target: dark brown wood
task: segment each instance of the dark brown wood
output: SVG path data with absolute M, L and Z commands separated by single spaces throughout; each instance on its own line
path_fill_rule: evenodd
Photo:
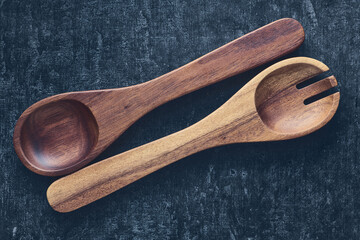
M 234 143 L 284 140 L 304 136 L 322 127 L 332 118 L 336 111 L 339 103 L 340 93 L 338 92 L 307 105 L 304 104 L 304 100 L 333 87 L 337 84 L 335 77 L 331 76 L 302 89 L 297 89 L 296 84 L 328 70 L 327 66 L 320 62 L 311 58 L 299 57 L 285 60 L 273 65 L 260 73 L 217 110 L 199 122 L 181 131 L 94 164 L 56 181 L 48 188 L 47 197 L 50 204 L 56 211 L 63 212 L 72 211 L 103 197 L 161 168 L 187 156 L 212 147 Z
M 16 152 L 22 162 L 31 170 L 39 174 L 53 176 L 66 174 L 77 170 L 95 158 L 139 118 L 156 107 L 178 97 L 263 64 L 291 52 L 300 46 L 304 39 L 304 32 L 300 23 L 293 19 L 281 19 L 241 37 L 225 45 L 186 65 L 155 79 L 142 84 L 120 89 L 65 93 L 47 98 L 32 105 L 21 115 L 15 127 L 13 140 Z

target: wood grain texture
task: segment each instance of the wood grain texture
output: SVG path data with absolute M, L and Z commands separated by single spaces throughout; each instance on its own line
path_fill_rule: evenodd
M 337 85 L 336 79 L 332 76 L 324 79 L 301 89 L 297 89 L 296 85 L 323 72 L 329 70 L 327 66 L 320 62 L 311 58 L 300 57 L 284 60 L 271 66 L 256 76 L 223 105 L 217 110 L 199 122 L 181 131 L 94 164 L 56 181 L 48 188 L 47 197 L 50 204 L 57 212 L 68 212 L 79 208 L 111 193 L 163 167 L 192 154 L 213 147 L 233 143 L 284 140 L 306 135 L 324 126 L 334 115 L 338 107 L 340 94 L 337 92 L 305 106 L 304 100 L 331 88 Z
M 21 115 L 15 127 L 13 141 L 17 155 L 26 167 L 39 174 L 53 176 L 66 174 L 74 171 L 85 165 L 97 156 L 137 120 L 144 115 L 158 106 L 183 95 L 253 68 L 286 54 L 298 48 L 304 40 L 304 32 L 300 23 L 293 19 L 286 18 L 274 22 L 241 37 L 217 49 L 194 61 L 167 74 L 145 83 L 129 87 L 116 89 L 65 93 L 47 98 L 32 105 Z
M 132 1 L 72 1 L 68 0 L 34 1 L 0 1 L 0 164 L 0 239 L 156 239 L 214 239 L 218 240 L 241 239 L 296 239 L 359 240 L 360 204 L 360 120 L 359 67 L 360 23 L 359 1 L 339 0 L 334 1 L 292 0 L 267 1 L 263 0 L 204 1 L 156 0 Z M 94 203 L 68 214 L 60 214 L 49 207 L 46 198 L 46 190 L 55 178 L 35 174 L 23 165 L 14 151 L 12 140 L 15 123 L 25 109 L 40 99 L 64 92 L 94 89 L 105 89 L 135 85 L 162 75 L 248 32 L 282 17 L 295 17 L 304 27 L 306 38 L 300 48 L 285 57 L 307 56 L 323 61 L 338 80 L 341 96 L 339 108 L 331 121 L 318 131 L 304 137 L 286 141 L 227 145 L 206 150 L 164 168 Z M 93 162 L 107 158 L 181 130 L 203 118 L 223 104 L 248 81 L 268 66 L 268 64 L 184 96 L 161 106 L 143 117 L 126 131 Z

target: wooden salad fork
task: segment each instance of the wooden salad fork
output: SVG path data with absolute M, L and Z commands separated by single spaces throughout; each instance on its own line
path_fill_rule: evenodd
M 331 76 L 300 89 L 296 88 L 298 84 L 321 73 L 329 70 L 327 66 L 314 59 L 303 57 L 296 57 L 279 62 L 271 66 L 260 73 L 249 82 L 223 105 L 211 114 L 193 125 L 183 130 L 149 143 L 91 165 L 72 174 L 57 180 L 51 184 L 47 191 L 47 199 L 54 210 L 61 212 L 67 212 L 75 210 L 107 195 L 153 172 L 178 160 L 200 151 L 225 144 L 284 140 L 304 136 L 322 127 L 332 118 L 336 111 L 339 103 L 340 93 L 336 92 L 330 95 L 306 105 L 304 101 L 337 85 L 335 77 Z
M 65 93 L 47 98 L 38 102 L 26 109 L 19 119 L 15 127 L 13 141 L 16 153 L 24 165 L 34 172 L 43 175 L 54 176 L 63 175 L 79 169 L 95 158 L 120 136 L 127 129 L 137 120 L 153 109 L 169 101 L 201 88 L 246 71 L 282 56 L 298 48 L 304 40 L 304 32 L 300 23 L 293 19 L 280 19 L 241 37 L 213 51 L 186 65 L 153 80 L 137 85 L 124 88 Z

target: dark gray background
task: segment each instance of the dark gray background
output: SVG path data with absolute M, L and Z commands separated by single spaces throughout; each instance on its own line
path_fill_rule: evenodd
M 360 239 L 360 225 L 359 92 L 360 5 L 358 0 L 322 1 L 266 1 L 150 1 L 22 1 L 0 0 L 0 111 L 1 115 L 0 176 L 0 239 L 245 239 Z M 20 163 L 13 149 L 12 136 L 15 123 L 22 112 L 33 103 L 48 96 L 69 91 L 123 87 L 147 81 L 170 71 L 252 30 L 283 17 L 293 17 L 303 24 L 306 34 L 306 40 L 299 50 L 290 55 L 313 57 L 327 64 L 340 83 L 341 99 L 339 110 L 332 121 L 319 131 L 303 138 L 283 142 L 238 144 L 211 149 L 194 155 L 157 172 L 95 203 L 69 214 L 61 214 L 52 210 L 46 201 L 46 189 L 54 179 L 37 175 L 31 172 Z M 254 70 L 183 97 L 158 108 L 137 122 L 96 160 L 103 159 L 179 130 L 196 122 L 220 106 L 266 65 Z

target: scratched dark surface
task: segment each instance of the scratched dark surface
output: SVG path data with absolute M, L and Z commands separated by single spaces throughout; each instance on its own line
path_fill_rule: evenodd
M 359 0 L 321 1 L 310 0 L 298 1 L 198 1 L 82 1 L 22 1 L 0 0 L 0 104 L 1 121 L 0 176 L 0 239 L 247 239 L 360 239 L 360 159 L 359 155 L 360 73 L 360 4 Z M 72 213 L 61 214 L 52 210 L 46 200 L 46 189 L 54 179 L 37 175 L 26 169 L 17 158 L 12 145 L 12 134 L 16 120 L 25 109 L 33 103 L 48 96 L 69 91 L 123 87 L 147 81 L 174 69 L 252 30 L 283 17 L 293 17 L 303 24 L 307 37 L 302 47 L 289 56 L 306 56 L 318 59 L 327 64 L 340 83 L 341 99 L 339 110 L 332 121 L 318 132 L 302 138 L 284 142 L 239 144 L 212 149 L 191 156 L 161 170 L 103 199 Z M 98 160 L 111 156 L 179 130 L 196 122 L 217 108 L 265 66 L 193 93 L 162 106 L 141 119 L 119 138 Z

